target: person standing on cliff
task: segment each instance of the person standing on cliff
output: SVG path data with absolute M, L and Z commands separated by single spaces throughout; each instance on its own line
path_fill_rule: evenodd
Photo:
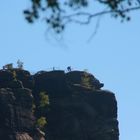
M 71 72 L 71 66 L 68 66 L 67 68 L 68 72 Z

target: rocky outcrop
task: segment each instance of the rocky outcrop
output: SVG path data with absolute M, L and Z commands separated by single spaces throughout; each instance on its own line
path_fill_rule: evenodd
M 33 98 L 31 95 L 31 91 L 27 89 L 20 89 L 22 88 L 11 90 L 13 89 L 7 88 L 1 88 L 0 91 L 0 128 L 0 132 L 2 132 L 0 135 L 0 139 L 4 139 L 6 140 L 11 139 L 9 140 L 14 140 L 14 137 L 16 137 L 16 134 L 23 132 L 31 132 L 33 129 L 35 120 L 32 111 L 32 106 Z M 5 138 L 5 136 L 9 137 L 10 138 Z
M 0 140 L 55 140 L 119 140 L 119 133 L 117 117 L 117 102 L 114 93 L 100 89 L 103 87 L 103 83 L 101 83 L 92 75 L 86 72 L 80 71 L 73 71 L 66 73 L 63 71 L 52 71 L 48 72 L 44 71 L 37 72 L 36 74 L 32 75 L 27 71 L 19 69 L 13 69 L 11 70 L 0 70 Z M 37 125 L 38 120 L 42 117 L 47 119 L 47 124 L 43 125 L 44 124 Z
M 26 79 L 28 84 L 29 83 L 28 78 L 29 80 L 29 72 L 26 74 L 21 76 L 21 77 L 17 74 L 22 73 L 23 75 L 24 71 L 22 70 L 16 70 L 16 72 L 13 68 L 12 70 L 1 70 L 0 73 L 0 140 L 32 140 L 36 138 L 37 137 L 35 131 L 36 127 L 35 126 L 35 117 L 33 113 L 33 101 L 32 90 L 28 88 L 26 88 L 23 86 L 29 87 L 31 85 L 26 86 Z M 28 77 L 27 75 L 28 73 Z
M 17 69 L 13 69 L 13 72 L 17 73 L 15 75 L 15 76 L 17 80 L 21 81 L 24 87 L 27 88 L 32 89 L 34 85 L 34 83 L 33 76 L 30 74 L 31 73 L 26 70 Z
M 74 71 L 70 72 L 66 74 L 67 82 L 69 82 L 69 84 L 77 85 L 84 86 L 85 82 L 87 82 L 87 84 L 85 85 L 87 88 L 88 84 L 90 87 L 91 89 L 91 87 L 95 89 L 99 89 L 103 87 L 105 85 L 103 83 L 99 83 L 101 82 L 97 79 L 91 74 L 86 72 L 80 71 Z

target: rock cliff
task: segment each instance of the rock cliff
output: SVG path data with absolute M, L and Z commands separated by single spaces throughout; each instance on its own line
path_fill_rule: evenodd
M 102 90 L 103 84 L 98 81 L 94 76 L 86 72 L 80 71 L 73 71 L 66 73 L 63 71 L 57 70 L 46 72 L 48 71 L 40 71 L 33 75 L 31 75 L 28 71 L 19 69 L 9 69 L 4 70 L 0 70 L 0 140 L 119 140 L 119 133 L 117 115 L 117 104 L 116 99 L 114 93 L 110 92 L 111 91 Z

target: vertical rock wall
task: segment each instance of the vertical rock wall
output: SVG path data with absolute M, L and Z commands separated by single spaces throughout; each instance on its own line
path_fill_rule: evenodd
M 117 102 L 114 93 L 104 90 L 102 90 L 103 84 L 98 81 L 93 75 L 80 71 L 74 71 L 67 73 L 63 71 L 55 71 L 47 72 L 43 71 L 39 72 L 34 75 L 30 75 L 28 71 L 17 69 L 10 70 L 0 70 L 0 140 L 44 140 L 44 135 L 43 130 L 45 133 L 45 139 L 48 140 L 119 140 L 119 133 L 117 115 Z M 40 95 L 41 92 L 44 92 L 49 98 L 49 104 L 42 107 L 40 104 L 41 100 Z M 42 128 L 37 129 L 36 122 L 41 117 L 45 117 L 48 123 Z M 36 108 L 32 109 L 35 103 Z

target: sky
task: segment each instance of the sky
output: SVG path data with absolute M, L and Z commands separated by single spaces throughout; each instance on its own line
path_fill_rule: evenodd
M 51 32 L 49 34 L 44 22 L 41 20 L 32 25 L 28 24 L 23 17 L 22 10 L 28 7 L 28 0 L 21 1 L 17 0 L 11 1 L 5 0 L 1 2 L 0 9 L 0 69 L 4 65 L 8 63 L 13 63 L 15 68 L 17 66 L 16 63 L 18 59 L 24 62 L 24 69 L 26 69 L 33 73 L 34 73 L 40 70 L 52 70 L 52 66 L 58 69 L 66 70 L 67 66 L 71 66 L 73 70 L 84 70 L 86 69 L 102 82 L 105 84 L 103 89 L 107 89 L 115 93 L 118 105 L 118 115 L 120 134 L 120 140 L 138 140 L 140 137 L 139 129 L 140 123 L 140 112 L 139 108 L 140 104 L 140 91 L 139 87 L 140 81 L 140 32 L 139 24 L 140 26 L 139 13 L 140 11 L 133 12 L 131 15 L 132 17 L 131 22 L 127 22 L 121 23 L 120 20 L 116 20 L 108 16 L 102 17 L 96 35 L 90 39 L 95 30 L 96 22 L 95 18 L 92 23 L 86 26 L 81 26 L 73 24 L 69 25 L 66 29 L 65 32 L 58 36 Z

